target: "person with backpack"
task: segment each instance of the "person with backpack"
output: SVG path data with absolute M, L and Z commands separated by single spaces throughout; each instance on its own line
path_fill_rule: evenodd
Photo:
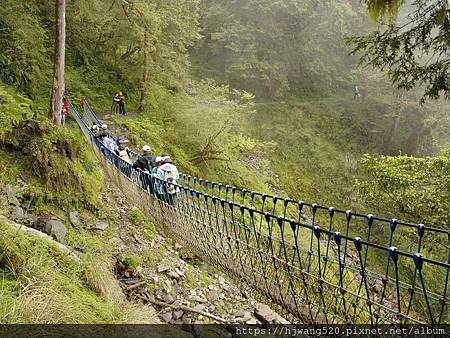
M 98 136 L 99 138 L 101 133 L 100 131 L 100 127 L 96 124 L 92 124 L 94 125 L 90 128 L 92 133 L 93 133 L 94 137 L 98 138 Z
M 174 164 L 170 156 L 165 156 L 161 158 L 161 164 L 157 170 L 156 177 L 160 179 L 160 183 L 158 185 L 158 189 L 157 193 L 159 198 L 172 206 L 175 206 L 176 199 L 176 195 L 179 191 L 179 189 L 176 185 L 177 181 L 180 177 L 178 170 Z
M 157 156 L 152 164 L 152 167 L 150 172 L 151 180 L 150 178 L 151 184 L 151 194 L 158 196 L 157 191 L 158 193 L 158 183 L 156 178 L 157 172 L 158 169 L 161 164 L 161 158 L 163 157 Z
M 101 138 L 108 137 L 110 137 L 110 132 L 108 130 L 108 126 L 106 124 L 102 124 L 100 128 L 101 128 L 100 132 L 99 134 Z
M 101 141 L 103 145 L 113 153 L 115 153 L 117 149 L 117 145 L 113 138 L 108 134 L 102 134 L 101 137 Z
M 117 156 L 118 156 L 123 160 L 128 163 L 131 163 L 131 160 L 129 154 L 129 149 L 125 146 L 125 142 L 121 141 L 123 142 L 117 142 L 117 147 L 118 145 L 116 152 Z
M 152 167 L 152 163 L 155 161 L 155 157 L 151 154 L 151 149 L 148 145 L 144 145 L 142 148 L 143 153 L 142 154 L 133 164 L 133 168 L 141 170 L 150 172 Z
M 117 165 L 121 172 L 127 176 L 129 178 L 131 177 L 131 173 L 130 164 L 131 164 L 130 153 L 129 149 L 126 147 L 125 142 L 123 139 L 119 139 L 118 141 L 117 139 L 117 148 L 115 152 L 118 157 L 124 161 L 118 161 L 118 165 Z
M 151 153 L 151 149 L 147 144 L 142 147 L 143 154 L 133 163 L 133 168 L 138 170 L 140 173 L 141 185 L 143 189 L 153 193 L 153 188 L 152 179 L 150 175 L 153 163 L 155 162 L 155 157 Z

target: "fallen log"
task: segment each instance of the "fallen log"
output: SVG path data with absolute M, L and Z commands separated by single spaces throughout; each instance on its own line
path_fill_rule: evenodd
M 182 305 L 178 306 L 173 305 L 155 300 L 143 295 L 137 295 L 137 297 L 141 299 L 154 304 L 161 307 L 167 307 L 176 310 L 181 310 L 186 312 L 190 312 L 198 314 L 215 320 L 222 323 L 227 323 L 228 321 L 222 318 L 209 313 L 203 311 L 199 311 Z

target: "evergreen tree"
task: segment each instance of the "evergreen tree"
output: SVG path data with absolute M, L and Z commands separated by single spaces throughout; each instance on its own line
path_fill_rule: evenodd
M 403 0 L 365 0 L 372 18 L 378 21 L 380 26 L 378 30 L 369 34 L 347 39 L 354 47 L 352 54 L 362 53 L 361 62 L 387 72 L 393 84 L 400 88 L 408 90 L 418 87 L 424 87 L 422 102 L 429 98 L 436 99 L 442 95 L 448 99 L 450 98 L 450 76 L 449 72 L 450 60 L 450 19 L 449 4 L 447 0 L 414 0 L 408 7 Z

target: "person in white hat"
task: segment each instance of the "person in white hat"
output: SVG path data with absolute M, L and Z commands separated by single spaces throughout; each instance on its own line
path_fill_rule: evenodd
M 156 176 L 160 179 L 160 183 L 158 186 L 158 191 L 157 191 L 159 198 L 170 205 L 175 206 L 177 192 L 179 192 L 179 188 L 177 186 L 177 181 L 180 177 L 178 170 L 174 164 L 170 156 L 162 156 L 161 159 L 161 164 L 158 168 Z
M 142 155 L 133 163 L 133 168 L 140 171 L 140 175 L 141 187 L 145 190 L 152 194 L 154 193 L 153 188 L 154 184 L 152 182 L 153 178 L 150 175 L 153 165 L 155 161 L 155 157 L 151 153 L 151 148 L 147 145 L 142 146 Z
M 151 172 L 152 166 L 152 165 L 155 161 L 155 157 L 151 154 L 151 149 L 148 145 L 144 145 L 142 148 L 142 155 L 134 162 L 133 167 L 133 168 L 143 170 L 141 171 L 146 171 Z

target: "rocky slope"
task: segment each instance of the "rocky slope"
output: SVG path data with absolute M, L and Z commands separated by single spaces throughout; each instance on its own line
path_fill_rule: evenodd
M 36 233 L 46 234 L 61 244 L 62 249 L 78 259 L 95 255 L 113 260 L 103 264 L 107 271 L 112 270 L 116 278 L 116 282 L 109 280 L 110 285 L 118 282 L 128 301 L 143 309 L 153 322 L 158 322 L 157 317 L 162 322 L 190 326 L 196 323 L 220 323 L 224 324 L 243 323 L 251 324 L 264 323 L 281 323 L 286 321 L 265 305 L 250 297 L 248 291 L 239 288 L 223 274 L 159 232 L 154 224 L 138 209 L 127 201 L 119 191 L 111 186 L 107 186 L 100 197 L 109 208 L 107 216 L 98 218 L 82 210 L 65 210 L 35 214 L 30 206 L 32 201 L 32 189 L 23 182 L 19 182 L 16 186 L 6 185 L 0 194 L 0 204 L 2 213 L 18 227 L 27 226 Z M 96 286 L 98 294 L 108 294 L 107 289 L 115 289 L 112 285 Z M 103 243 L 93 245 L 82 235 L 88 234 Z M 108 247 L 110 251 L 102 247 Z

